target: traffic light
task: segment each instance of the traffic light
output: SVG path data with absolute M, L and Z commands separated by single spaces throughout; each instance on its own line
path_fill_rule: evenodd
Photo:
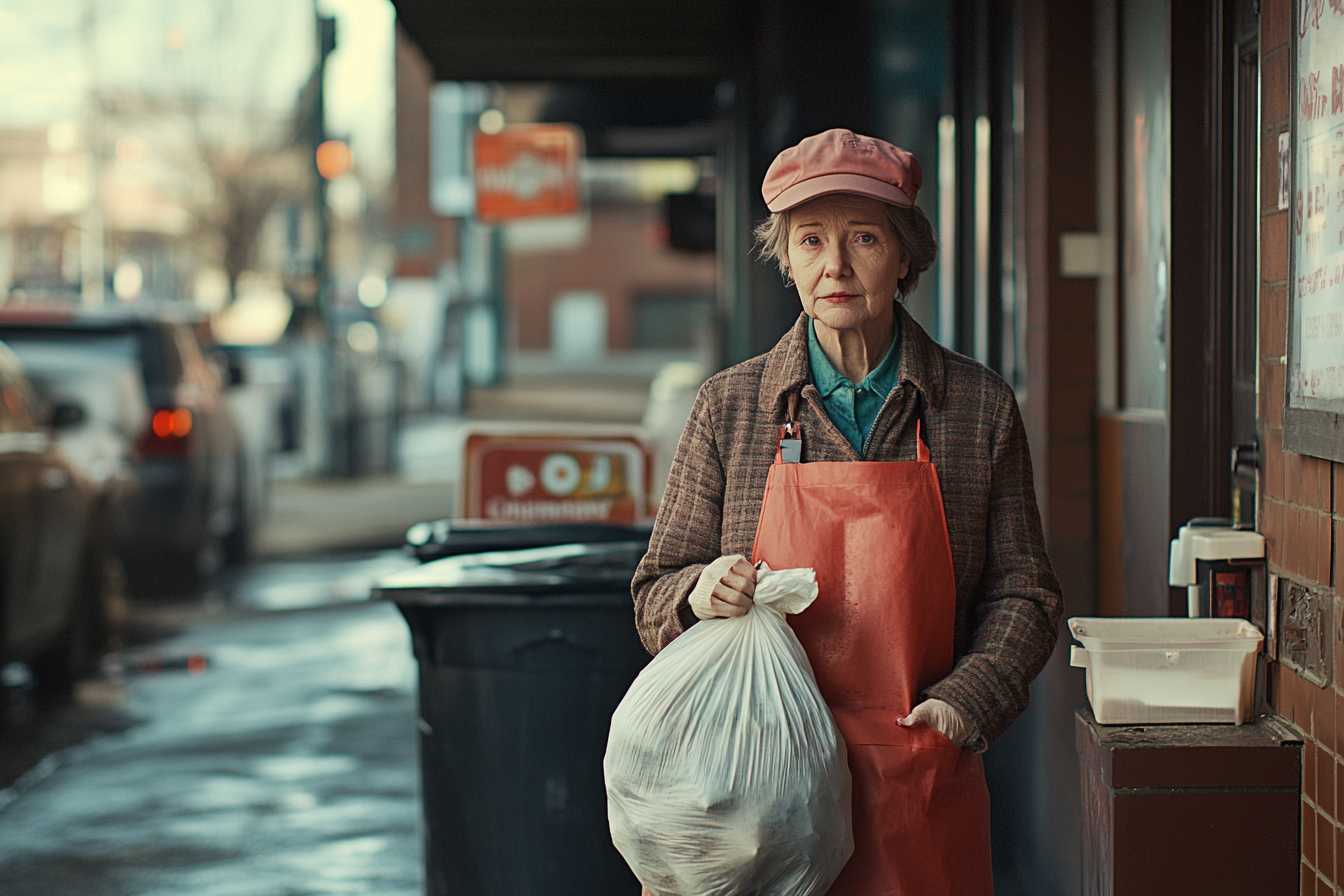
M 319 174 L 326 180 L 331 181 L 349 173 L 353 167 L 353 154 L 349 145 L 341 140 L 331 139 L 320 143 L 316 148 L 316 164 Z

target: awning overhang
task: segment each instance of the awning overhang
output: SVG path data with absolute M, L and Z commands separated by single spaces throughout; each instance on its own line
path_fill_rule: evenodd
M 745 27 L 744 0 L 437 0 L 393 0 L 401 27 L 428 59 L 438 80 L 487 81 L 716 80 L 732 76 L 740 62 Z

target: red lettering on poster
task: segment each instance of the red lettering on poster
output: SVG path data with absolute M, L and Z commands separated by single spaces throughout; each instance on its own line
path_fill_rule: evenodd
M 1318 120 L 1326 115 L 1327 109 L 1327 99 L 1321 88 L 1321 72 L 1311 72 L 1306 77 L 1299 79 L 1300 113 L 1306 121 Z
M 1301 27 L 1299 37 L 1304 39 L 1309 29 L 1320 29 L 1320 20 L 1324 11 L 1325 0 L 1302 0 Z

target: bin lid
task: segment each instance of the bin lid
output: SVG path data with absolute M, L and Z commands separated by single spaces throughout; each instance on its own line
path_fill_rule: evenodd
M 1137 617 L 1073 617 L 1068 620 L 1069 632 L 1090 650 L 1170 649 L 1179 646 L 1187 649 L 1201 646 L 1212 647 L 1234 644 L 1259 644 L 1264 635 L 1248 620 L 1236 618 Z
M 541 598 L 552 604 L 567 599 L 589 601 L 596 596 L 617 596 L 628 603 L 630 583 L 636 567 L 649 546 L 645 540 L 598 543 L 574 543 L 535 548 L 450 556 L 387 576 L 374 585 L 370 599 L 422 605 L 447 605 L 485 602 L 492 604 L 529 604 Z
M 467 520 L 445 518 L 413 524 L 407 531 L 405 549 L 423 562 L 429 562 L 446 556 L 515 550 L 563 544 L 630 541 L 642 539 L 646 546 L 653 523 L 647 522 L 635 525 L 579 522 L 572 523 L 521 525 L 513 521 Z

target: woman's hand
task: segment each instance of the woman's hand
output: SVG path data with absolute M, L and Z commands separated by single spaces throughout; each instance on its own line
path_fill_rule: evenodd
M 908 716 L 897 720 L 898 724 L 905 727 L 911 727 L 920 723 L 925 723 L 936 729 L 956 745 L 964 747 L 975 737 L 975 729 L 956 708 L 941 700 L 930 698 L 917 705 Z
M 741 554 L 721 557 L 707 565 L 701 574 L 689 598 L 689 604 L 696 617 L 702 620 L 745 615 L 750 609 L 756 581 L 756 569 Z

